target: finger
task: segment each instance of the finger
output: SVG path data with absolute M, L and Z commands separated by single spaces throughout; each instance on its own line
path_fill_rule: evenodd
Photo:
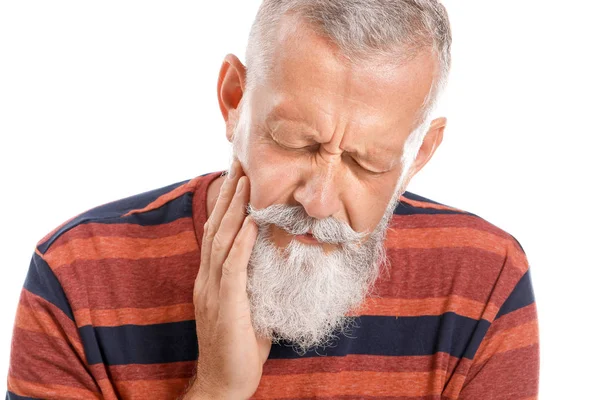
M 239 161 L 235 160 L 232 164 L 229 174 L 221 186 L 218 198 L 208 220 L 205 224 L 202 242 L 201 255 L 201 266 L 196 279 L 201 282 L 205 282 L 208 278 L 210 269 L 211 250 L 214 237 L 217 232 L 223 216 L 225 213 L 234 194 L 236 185 L 239 178 L 242 174 L 242 170 Z
M 236 191 L 228 209 L 222 219 L 219 229 L 214 238 L 212 243 L 210 264 L 209 280 L 208 284 L 217 288 L 220 284 L 222 270 L 222 266 L 226 259 L 245 218 L 245 206 L 247 203 L 249 195 L 249 181 L 247 177 L 243 176 L 238 181 Z
M 270 338 L 259 337 L 257 340 L 259 348 L 259 356 L 262 363 L 263 364 L 265 363 L 269 356 L 272 345 L 272 341 Z
M 235 239 L 232 247 L 227 258 L 223 264 L 219 293 L 219 301 L 222 311 L 231 315 L 229 316 L 237 317 L 236 313 L 239 309 L 239 305 L 249 301 L 246 289 L 248 262 L 258 234 L 258 228 L 250 216 L 247 216 L 241 229 Z

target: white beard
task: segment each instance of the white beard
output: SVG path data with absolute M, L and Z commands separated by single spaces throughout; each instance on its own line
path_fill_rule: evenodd
M 248 206 L 249 214 L 259 226 L 259 233 L 248 264 L 247 290 L 250 301 L 252 323 L 257 335 L 270 338 L 277 343 L 283 339 L 295 345 L 294 349 L 300 356 L 313 347 L 328 346 L 337 337 L 336 330 L 344 333 L 354 319 L 346 315 L 360 306 L 371 290 L 376 279 L 388 266 L 384 242 L 388 226 L 399 197 L 404 192 L 409 180 L 409 173 L 429 124 L 429 118 L 411 134 L 405 145 L 401 162 L 402 172 L 390 201 L 379 224 L 360 246 L 352 245 L 365 236 L 352 230 L 348 224 L 329 218 L 318 220 L 307 215 L 302 206 L 273 205 L 258 211 Z M 270 238 L 272 225 L 276 225 L 281 229 L 291 234 L 303 234 L 311 230 L 314 238 L 322 242 L 335 243 L 337 248 L 326 255 L 320 245 L 307 245 L 293 239 L 285 249 L 279 249 Z M 247 157 L 239 137 L 245 136 L 246 142 L 250 133 L 249 127 L 248 96 L 243 96 L 241 106 L 242 112 L 235 130 L 233 151 L 241 160 Z
M 277 343 L 282 340 L 291 341 L 297 354 L 304 355 L 310 348 L 331 345 L 337 331 L 345 333 L 354 319 L 346 315 L 361 305 L 370 291 L 382 268 L 387 265 L 384 241 L 386 232 L 401 189 L 399 184 L 380 222 L 361 246 L 355 244 L 364 234 L 355 232 L 346 224 L 331 218 L 317 220 L 307 215 L 302 206 L 274 205 L 261 210 L 256 210 L 249 206 L 249 214 L 259 226 L 259 233 L 249 261 L 247 288 L 250 300 L 252 322 L 257 335 L 270 338 Z M 336 249 L 326 254 L 321 245 L 308 245 L 293 239 L 285 249 L 277 247 L 270 238 L 272 223 L 291 234 L 304 234 L 311 228 L 314 238 L 322 242 L 337 243 Z

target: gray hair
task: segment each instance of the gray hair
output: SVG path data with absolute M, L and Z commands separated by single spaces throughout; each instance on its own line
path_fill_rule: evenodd
M 316 32 L 330 39 L 341 51 L 348 61 L 357 63 L 373 58 L 387 59 L 391 63 L 399 63 L 407 61 L 424 49 L 431 48 L 440 60 L 437 78 L 424 105 L 426 110 L 430 111 L 438 96 L 446 85 L 449 73 L 451 61 L 450 49 L 452 38 L 448 17 L 445 7 L 437 0 L 263 0 L 260 6 L 251 29 L 246 50 L 247 75 L 247 87 L 253 87 L 261 77 L 261 73 L 269 72 L 272 64 L 271 59 L 275 42 L 274 37 L 281 19 L 286 14 L 298 15 L 303 20 L 309 23 Z M 421 120 L 426 119 L 425 112 Z
M 431 49 L 439 60 L 436 76 L 422 107 L 420 118 L 406 143 L 402 161 L 402 165 L 410 165 L 416 156 L 429 126 L 431 113 L 447 83 L 451 61 L 450 51 L 452 39 L 450 25 L 445 7 L 437 0 L 263 0 L 251 29 L 246 51 L 247 77 L 247 90 L 253 88 L 263 76 L 271 71 L 275 39 L 275 35 L 282 17 L 287 14 L 298 16 L 309 24 L 319 34 L 331 40 L 340 50 L 343 56 L 351 63 L 358 63 L 371 59 L 382 59 L 391 65 L 406 62 L 424 50 Z

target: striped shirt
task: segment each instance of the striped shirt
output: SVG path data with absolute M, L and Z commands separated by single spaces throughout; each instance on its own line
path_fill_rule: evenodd
M 391 268 L 375 284 L 375 295 L 368 297 L 356 314 L 356 322 L 349 336 L 341 335 L 334 346 L 298 356 L 288 344 L 273 345 L 254 398 L 385 399 L 423 400 L 446 399 L 536 399 L 538 390 L 539 352 L 537 315 L 528 263 L 523 250 L 515 238 L 478 216 L 405 191 L 399 201 L 387 232 L 386 246 Z M 207 214 L 206 197 L 208 184 L 221 175 L 219 171 L 94 208 L 63 224 L 37 243 L 20 298 L 13 334 L 7 399 L 175 399 L 183 393 L 193 374 L 198 353 L 192 291 L 200 263 L 200 245 Z

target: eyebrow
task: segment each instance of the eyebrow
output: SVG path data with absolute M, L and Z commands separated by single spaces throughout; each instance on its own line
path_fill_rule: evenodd
M 306 122 L 306 120 L 300 117 L 294 117 L 288 114 L 284 111 L 279 108 L 274 108 L 267 116 L 265 120 L 268 123 L 282 120 L 283 121 L 287 121 L 302 125 L 310 129 L 314 133 L 318 132 L 316 129 Z

